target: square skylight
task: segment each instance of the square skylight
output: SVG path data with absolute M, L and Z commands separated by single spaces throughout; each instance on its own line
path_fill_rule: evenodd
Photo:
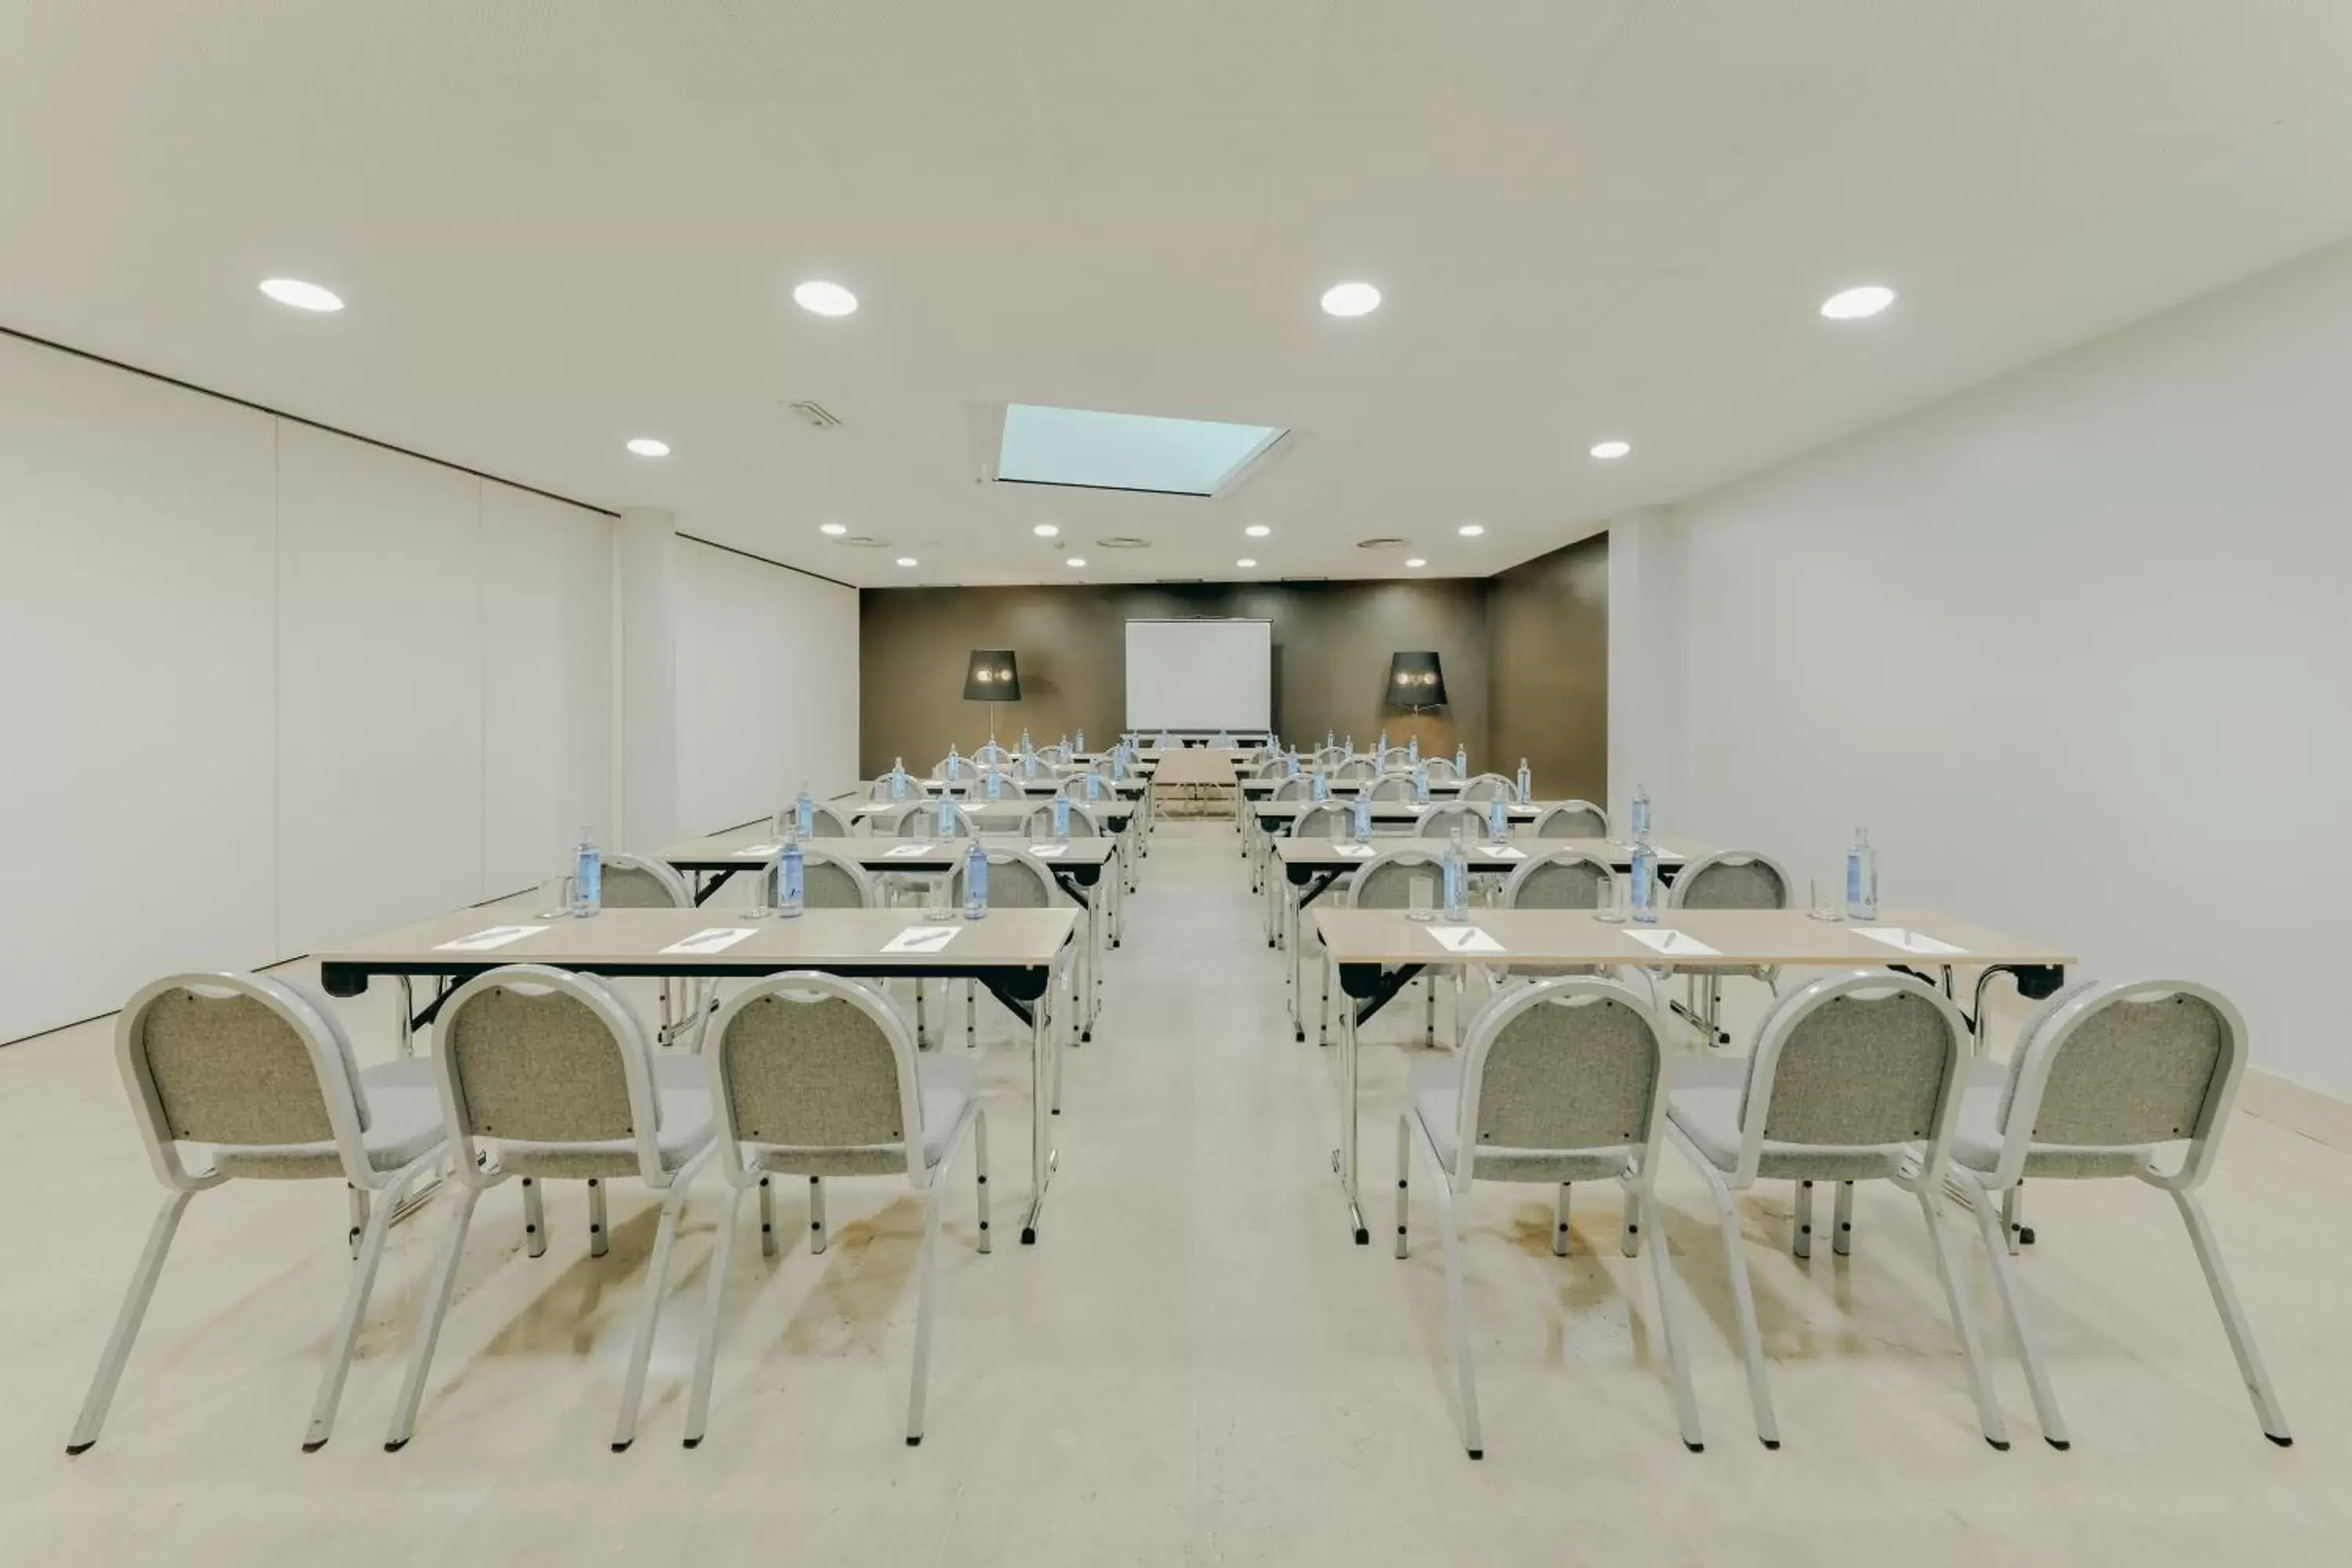
M 1013 404 L 1006 406 L 996 477 L 1000 482 L 1101 489 L 1207 498 L 1213 496 L 1286 434 L 1284 428 L 1091 410 Z

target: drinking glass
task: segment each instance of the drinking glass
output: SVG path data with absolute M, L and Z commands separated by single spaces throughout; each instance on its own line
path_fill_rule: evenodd
M 1407 918 L 1416 921 L 1427 922 L 1433 919 L 1433 908 L 1434 885 L 1433 879 L 1426 876 L 1410 878 L 1409 884 L 1410 905 Z
M 537 888 L 533 919 L 545 921 L 568 918 L 577 879 L 572 874 L 546 879 Z
M 1594 918 L 1603 923 L 1621 924 L 1626 921 L 1625 899 L 1628 879 L 1612 877 L 1600 889 Z
M 1843 912 L 1839 906 L 1840 889 L 1835 882 L 1825 883 L 1817 878 L 1810 882 L 1810 914 L 1812 919 L 1824 921 L 1836 921 L 1843 919 Z
M 956 912 L 952 900 L 952 876 L 940 876 L 934 878 L 929 884 L 929 901 L 924 912 L 926 919 L 933 921 L 945 921 L 953 918 Z

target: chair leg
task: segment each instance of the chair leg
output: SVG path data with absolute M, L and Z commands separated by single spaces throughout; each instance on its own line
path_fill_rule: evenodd
M 1833 1251 L 1837 1256 L 1849 1256 L 1852 1249 L 1853 1212 L 1855 1184 L 1851 1181 L 1837 1184 L 1834 1212 Z
M 1400 1260 L 1408 1257 L 1409 1184 L 1411 1156 L 1411 1129 L 1408 1114 L 1400 1116 L 1398 1130 L 1395 1231 L 1395 1255 Z
M 1811 1253 L 1812 1223 L 1814 1218 L 1813 1183 L 1809 1180 L 1797 1182 L 1793 1187 L 1792 1241 L 1792 1255 L 1800 1259 L 1810 1259 Z
M 602 1258 L 607 1255 L 609 1248 L 609 1231 L 605 1189 L 601 1179 L 590 1178 L 587 1182 L 590 1213 L 590 1257 Z
M 1993 1198 L 1970 1173 L 1955 1166 L 1992 1265 L 1999 1291 L 2014 1336 L 2045 1441 L 2062 1452 L 2070 1447 L 2070 1439 L 2049 1382 L 2037 1337 L 2026 1315 L 2021 1282 L 2002 1234 L 2006 1227 L 1997 1213 Z
M 546 1250 L 545 1223 L 542 1188 L 533 1177 L 521 1177 L 520 1182 L 522 1192 L 526 1233 L 526 1250 L 529 1257 L 535 1258 L 543 1257 Z
M 644 1300 L 612 1442 L 614 1452 L 625 1451 L 631 1444 L 667 1281 L 669 1257 L 695 1167 L 691 1166 L 676 1177 L 664 1196 L 654 1247 L 647 1267 Z
M 1570 1250 L 1570 1183 L 1562 1182 L 1558 1184 L 1555 1199 L 1555 1213 L 1551 1248 L 1554 1256 L 1566 1257 Z
M 404 1172 L 377 1195 L 367 1222 L 364 1237 L 330 1349 L 327 1367 L 320 1383 L 302 1447 L 305 1452 L 316 1452 L 327 1444 L 354 1352 L 362 1320 L 379 1267 L 393 1217 L 415 1171 Z
M 1423 986 L 1425 1004 L 1424 1014 L 1424 1044 L 1433 1048 L 1435 1042 L 1435 1026 L 1438 981 L 1435 974 L 1425 971 L 1423 979 Z
M 2223 1260 L 2209 1219 L 2193 1192 L 2182 1188 L 2172 1194 L 2194 1245 L 2210 1289 L 2220 1312 L 2244 1384 L 2252 1400 L 2266 1436 L 2281 1447 L 2290 1446 L 2293 1439 Z
M 944 1189 L 944 1173 L 935 1173 L 925 1196 L 925 1232 L 920 1257 L 917 1335 L 911 1375 L 906 1442 L 909 1447 L 920 1445 L 923 1435 L 928 1374 L 935 1309 L 938 1239 L 940 1225 L 941 1198 Z
M 986 1113 L 984 1109 L 976 1110 L 973 1133 L 978 1219 L 979 1229 L 977 1250 L 984 1255 L 992 1251 L 991 1230 L 991 1198 L 988 1172 L 988 1146 Z
M 742 1189 L 730 1185 L 728 1200 L 719 1218 L 705 1293 L 704 1319 L 687 1413 L 683 1445 L 689 1449 L 698 1447 L 706 1433 L 723 1293 Z M 760 1187 L 764 1198 L 767 1190 L 764 1177 Z
M 1642 1249 L 1642 1233 L 1646 1221 L 1638 1194 L 1629 1189 L 1625 1197 L 1624 1213 L 1622 1224 L 1622 1251 L 1629 1258 L 1639 1257 Z
M 926 1012 L 927 1008 L 927 988 L 923 980 L 919 977 L 914 981 L 916 1009 L 916 1033 L 918 1047 L 921 1047 L 927 1037 Z
M 1761 1339 L 1737 1213 L 1731 1193 L 1706 1157 L 1686 1143 L 1676 1128 L 1675 1135 L 1707 1184 L 1717 1209 L 1718 1227 L 1726 1250 L 1738 1329 L 1746 1364 L 1759 1438 L 1768 1449 L 1777 1449 L 1780 1445 L 1768 1379 Z
M 469 1225 L 482 1189 L 459 1182 L 457 1195 L 416 1343 L 385 1442 L 386 1451 L 397 1452 L 412 1436 L 426 1375 L 454 1289 L 454 1283 Z
M 762 1258 L 772 1259 L 779 1254 L 776 1237 L 774 1197 L 771 1178 L 762 1175 L 759 1183 L 759 1206 L 761 1220 Z
M 1483 1445 L 1466 1322 L 1466 1307 L 1458 1226 L 1451 1184 L 1442 1179 L 1437 1182 L 1441 1229 L 1445 1268 L 1450 1335 L 1458 1379 L 1465 1450 L 1473 1460 L 1483 1458 Z
M 1961 1341 L 1973 1396 L 1978 1406 L 1981 1428 L 1987 1442 L 1998 1450 L 2008 1450 L 2010 1443 L 2005 1422 L 1991 1386 L 1973 1313 L 1960 1289 L 1937 1196 L 1933 1190 L 1924 1186 L 1916 1194 L 1927 1227 L 1939 1274 Z
M 976 1001 L 977 983 L 969 980 L 966 984 L 966 1002 L 967 1049 L 976 1048 L 977 1005 Z
M 355 1260 L 360 1255 L 362 1235 L 369 1222 L 370 1205 L 368 1194 L 348 1181 L 346 1186 L 349 1218 L 347 1246 L 352 1256 Z
M 2022 1183 L 2013 1183 L 2001 1195 L 2000 1220 L 2005 1249 L 2012 1258 L 2019 1254 L 2021 1238 L 2020 1214 L 2021 1209 Z
M 165 1258 L 194 1191 L 172 1192 L 152 1223 L 148 1239 L 66 1449 L 69 1456 L 85 1452 L 95 1444 L 128 1357 L 152 1299 Z
M 823 1178 L 810 1177 L 809 1182 L 809 1204 L 812 1255 L 821 1255 L 825 1252 L 828 1243 L 824 1201 L 824 1190 Z
M 1676 1400 L 1678 1422 L 1683 1441 L 1691 1452 L 1703 1452 L 1704 1443 L 1689 1365 L 1679 1298 L 1669 1263 L 1662 1223 L 1662 1209 L 1654 1193 L 1627 1192 L 1629 1208 L 1637 1206 L 1653 1231 L 1652 1266 Z

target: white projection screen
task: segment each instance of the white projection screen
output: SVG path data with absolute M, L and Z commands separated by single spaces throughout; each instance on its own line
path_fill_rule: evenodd
M 1131 619 L 1126 622 L 1126 728 L 1137 730 L 1258 732 L 1271 729 L 1273 675 L 1272 623 L 1262 619 Z

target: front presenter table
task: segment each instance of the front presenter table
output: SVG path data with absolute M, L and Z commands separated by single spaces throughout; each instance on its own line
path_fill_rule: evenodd
M 1651 969 L 1777 967 L 1864 968 L 1923 964 L 1972 968 L 2002 967 L 2048 981 L 2078 960 L 2052 948 L 1937 914 L 1890 910 L 1873 926 L 1816 920 L 1803 910 L 1669 910 L 1654 925 L 1612 924 L 1585 910 L 1483 910 L 1466 923 L 1416 922 L 1401 910 L 1323 908 L 1315 910 L 1313 924 L 1339 973 L 1342 992 L 1360 1005 L 1342 1008 L 1343 1103 L 1339 1147 L 1332 1152 L 1356 1241 L 1369 1243 L 1358 1187 L 1358 1029 L 1426 968 L 1481 965 L 1627 965 Z
M 803 969 L 861 978 L 974 979 L 1031 1027 L 1033 1063 L 1033 1196 L 1022 1238 L 1033 1244 L 1057 1157 L 1049 1132 L 1054 1042 L 1043 1001 L 1075 940 L 1077 912 L 1067 909 L 1003 909 L 978 921 L 929 921 L 919 911 L 890 910 L 813 910 L 795 919 L 728 920 L 723 910 L 611 909 L 586 920 L 510 915 L 504 924 L 491 912 L 475 909 L 443 915 L 317 954 L 324 990 L 341 998 L 360 995 L 376 974 L 399 978 L 403 1037 L 431 1020 L 457 983 L 507 964 L 536 963 L 604 976 L 754 978 Z M 423 1010 L 414 1008 L 410 980 L 422 974 L 443 982 Z M 915 950 L 893 950 L 917 926 L 950 933 Z M 692 942 L 721 931 L 733 940 Z

